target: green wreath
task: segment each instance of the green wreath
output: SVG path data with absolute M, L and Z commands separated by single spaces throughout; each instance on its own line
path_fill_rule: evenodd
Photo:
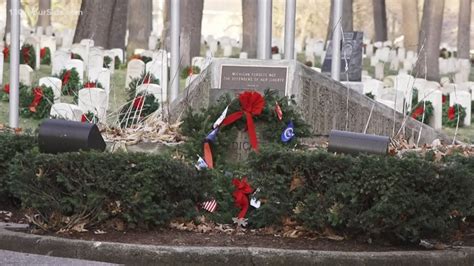
M 433 111 L 434 109 L 432 104 L 431 101 L 422 101 L 418 103 L 417 103 L 411 114 L 412 118 L 413 118 L 421 122 L 423 121 L 427 125 L 433 115 Z M 424 118 L 423 120 L 423 116 L 424 114 Z
M 461 106 L 460 104 L 454 104 L 453 106 L 449 106 L 448 102 L 446 102 L 443 106 L 443 111 L 442 122 L 444 126 L 449 127 L 456 127 L 458 123 L 458 115 L 459 117 L 459 127 L 461 127 L 465 124 L 463 122 L 466 115 L 466 108 Z
M 110 66 L 112 62 L 112 58 L 108 56 L 104 56 L 103 59 L 103 68 L 107 68 L 107 70 Z
M 155 84 L 160 85 L 160 80 L 150 73 L 142 72 L 141 76 L 139 78 L 135 78 L 131 80 L 129 84 L 128 99 L 130 100 L 136 97 L 136 89 L 139 85 L 146 84 Z
M 40 50 L 40 54 L 41 64 L 48 65 L 52 64 L 51 63 L 51 52 L 49 47 L 45 47 Z
M 182 79 L 186 79 L 189 75 L 190 69 L 191 71 L 191 66 L 188 66 L 184 68 L 181 73 L 181 77 Z M 201 71 L 201 69 L 197 66 L 192 66 L 192 73 L 195 74 L 199 74 Z
M 155 98 L 153 94 L 145 94 L 145 92 L 142 92 L 128 102 L 121 110 L 119 116 L 119 121 L 120 127 L 124 128 L 125 127 L 129 127 L 140 122 L 145 118 L 154 112 L 159 109 L 159 103 Z
M 83 59 L 80 55 L 75 53 L 71 53 L 71 59 L 78 59 L 82 61 L 83 61 Z
M 54 103 L 54 94 L 52 88 L 44 85 L 32 88 L 26 86 L 20 86 L 20 97 L 19 101 L 20 111 L 20 115 L 25 118 L 42 119 L 49 116 L 52 104 Z
M 267 89 L 264 94 L 265 105 L 261 114 L 253 118 L 258 131 L 265 142 L 260 141 L 262 146 L 267 145 L 293 146 L 299 145 L 298 138 L 311 136 L 309 125 L 305 123 L 296 108 L 296 103 L 293 97 L 278 97 L 275 91 Z M 212 129 L 213 124 L 228 105 L 228 110 L 227 115 L 240 110 L 240 104 L 238 99 L 234 98 L 227 94 L 221 97 L 215 104 L 197 111 L 189 109 L 185 115 L 181 127 L 181 131 L 187 140 L 183 147 L 183 151 L 188 158 L 195 158 L 196 154 L 202 154 L 202 144 L 204 139 Z M 218 136 L 215 142 L 211 143 L 212 149 L 213 159 L 216 165 L 223 165 L 226 161 L 225 157 L 237 137 L 238 130 L 246 130 L 246 123 L 245 119 L 241 119 L 233 123 L 224 127 L 219 131 Z M 286 144 L 281 141 L 281 135 L 291 120 L 293 123 L 297 138 L 294 138 Z M 275 110 L 276 103 L 278 103 L 283 114 L 283 119 L 279 120 Z
M 121 61 L 119 57 L 117 56 L 115 56 L 114 64 L 114 68 L 116 69 L 120 69 L 121 63 Z
M 9 101 L 9 97 L 10 87 L 9 83 L 8 83 L 4 85 L 2 90 L 0 92 L 0 97 L 2 101 L 7 102 Z M 21 94 L 23 91 L 27 91 L 29 88 L 30 87 L 24 84 L 20 83 L 19 84 L 20 100 L 21 98 Z
M 36 58 L 35 51 L 34 47 L 30 44 L 24 44 L 21 49 L 20 54 L 20 64 L 26 64 L 30 66 L 30 67 L 34 69 L 35 67 L 35 62 Z
M 81 83 L 79 77 L 79 75 L 76 69 L 77 68 L 73 68 L 69 70 L 65 69 L 61 70 L 60 74 L 56 76 L 55 77 L 59 78 L 62 82 L 62 94 L 65 95 L 77 95 L 79 89 L 81 89 Z
M 86 113 L 82 114 L 81 118 L 81 122 L 86 123 L 92 123 L 97 124 L 99 123 L 99 119 L 97 115 L 90 111 L 89 111 Z

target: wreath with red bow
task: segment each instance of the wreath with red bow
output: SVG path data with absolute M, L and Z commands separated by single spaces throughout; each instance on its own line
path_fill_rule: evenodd
M 24 44 L 21 49 L 20 52 L 20 64 L 27 64 L 32 68 L 34 69 L 35 67 L 36 58 L 35 53 L 34 47 L 30 44 Z
M 19 101 L 20 111 L 20 115 L 25 118 L 42 119 L 49 116 L 52 104 L 54 103 L 54 94 L 52 88 L 43 85 L 41 86 L 32 87 L 24 86 L 20 86 L 20 97 Z
M 81 118 L 81 122 L 86 123 L 92 123 L 96 124 L 99 123 L 99 119 L 97 115 L 90 111 L 89 111 L 86 113 L 82 114 Z
M 136 89 L 139 85 L 146 84 L 155 84 L 160 85 L 160 80 L 150 73 L 143 72 L 140 77 L 132 79 L 129 84 L 128 98 L 129 100 L 133 99 L 136 95 Z
M 69 69 L 71 70 L 64 69 L 60 72 L 61 73 L 55 77 L 59 78 L 62 82 L 62 94 L 65 95 L 77 95 L 79 89 L 81 89 L 82 85 L 79 78 L 79 74 L 75 68 Z
M 125 105 L 124 105 L 120 111 L 119 118 L 119 123 L 120 127 L 124 128 L 129 127 L 143 121 L 147 117 L 159 109 L 159 104 L 153 94 L 145 94 L 145 92 L 140 92 L 137 96 L 133 98 Z
M 183 151 L 190 160 L 194 160 L 197 154 L 203 154 L 203 142 L 212 130 L 213 124 L 222 113 L 225 108 L 228 107 L 228 112 L 218 131 L 218 135 L 215 141 L 209 143 L 209 147 L 212 151 L 212 160 L 215 168 L 225 169 L 240 162 L 228 160 L 228 153 L 235 141 L 238 131 L 245 131 L 249 136 L 249 140 L 252 150 L 257 151 L 261 145 L 265 145 L 298 146 L 298 139 L 293 139 L 288 143 L 282 143 L 281 136 L 289 121 L 293 122 L 297 137 L 308 137 L 311 135 L 309 126 L 303 120 L 297 108 L 293 97 L 279 97 L 276 92 L 269 89 L 262 94 L 258 92 L 252 91 L 243 92 L 234 98 L 227 94 L 218 99 L 216 103 L 200 110 L 196 110 L 188 109 L 184 116 L 181 126 L 181 133 L 186 137 L 186 141 L 183 147 Z M 281 121 L 276 110 L 276 103 L 279 106 L 283 115 Z
M 459 118 L 459 127 L 463 126 L 464 124 L 464 119 L 466 115 L 466 108 L 461 106 L 460 104 L 454 104 L 453 106 L 449 106 L 447 101 L 443 106 L 443 113 L 442 122 L 444 126 L 449 127 L 456 127 L 458 124 L 458 116 Z
M 433 115 L 433 111 L 434 109 L 432 104 L 431 101 L 420 101 L 415 107 L 411 114 L 412 118 L 416 119 L 417 120 L 426 124 L 428 124 L 428 123 Z
M 43 47 L 45 48 L 41 48 L 40 53 L 41 64 L 48 65 L 52 64 L 51 63 L 51 52 L 49 47 Z

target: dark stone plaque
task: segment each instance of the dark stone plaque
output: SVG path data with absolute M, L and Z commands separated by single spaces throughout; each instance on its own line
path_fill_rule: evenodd
M 257 90 L 263 90 L 268 88 L 285 92 L 287 85 L 287 77 L 288 67 L 272 66 L 256 66 L 234 65 L 222 65 L 221 69 L 220 84 L 220 89 L 234 89 Z
M 342 41 L 341 50 L 341 58 L 340 81 L 361 81 L 362 69 L 362 56 L 363 32 L 344 32 L 344 41 Z M 322 68 L 322 73 L 331 73 L 332 55 L 332 46 L 331 41 L 329 41 L 326 56 Z M 348 69 L 346 74 L 346 62 L 347 60 Z

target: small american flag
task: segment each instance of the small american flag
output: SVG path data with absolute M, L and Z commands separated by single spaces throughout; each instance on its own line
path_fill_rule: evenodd
M 202 203 L 201 206 L 201 208 L 208 211 L 212 213 L 213 212 L 216 210 L 217 206 L 217 201 L 214 199 L 207 201 Z
M 275 102 L 275 111 L 279 120 L 283 120 L 282 119 L 283 114 L 281 109 L 278 103 L 279 102 Z

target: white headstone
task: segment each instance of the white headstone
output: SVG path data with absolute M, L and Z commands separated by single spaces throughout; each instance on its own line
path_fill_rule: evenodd
M 49 47 L 51 54 L 54 54 L 56 50 L 56 41 L 54 37 L 45 36 L 41 36 L 40 43 L 41 48 Z
M 78 95 L 78 105 L 84 113 L 91 112 L 95 114 L 99 119 L 101 123 L 106 123 L 106 112 L 108 104 L 107 103 L 108 98 L 106 93 L 104 89 L 96 88 L 87 88 L 79 90 Z
M 83 112 L 81 108 L 78 106 L 73 104 L 61 103 L 56 103 L 52 105 L 50 112 L 50 116 L 53 118 L 57 118 L 69 120 L 74 121 L 81 121 L 82 116 Z
M 197 66 L 202 71 L 204 69 L 205 59 L 204 57 L 193 57 L 192 60 L 192 66 Z
M 281 60 L 282 58 L 281 54 L 272 54 L 272 59 L 275 60 Z
M 397 91 L 401 91 L 405 94 L 403 98 L 405 102 L 404 110 L 406 111 L 410 111 L 412 106 L 412 101 L 413 89 L 415 80 L 412 76 L 405 74 L 400 74 L 396 76 L 395 80 L 394 87 Z
M 158 42 L 158 37 L 154 35 L 150 35 L 149 39 L 148 40 L 148 49 L 153 51 L 154 50 L 156 49 Z
M 431 88 L 420 90 L 419 89 L 418 96 L 419 101 L 424 100 L 425 102 L 429 100 L 432 104 L 433 108 L 433 113 L 429 123 L 430 126 L 436 129 L 441 129 L 442 127 L 442 92 L 438 89 L 434 89 L 433 87 L 429 87 Z
M 463 107 L 466 108 L 466 115 L 463 122 L 465 126 L 470 126 L 471 124 L 471 111 L 472 97 L 470 93 L 466 91 L 454 91 L 449 94 L 450 96 L 450 106 L 452 106 L 455 104 L 459 104 Z
M 127 89 L 132 79 L 137 78 L 139 78 L 141 75 L 145 70 L 145 63 L 142 61 L 137 59 L 133 59 L 129 61 L 127 67 L 126 81 L 125 85 Z
M 66 64 L 66 69 L 71 70 L 69 69 L 75 68 L 78 73 L 80 82 L 82 83 L 84 79 L 84 62 L 78 59 L 70 59 Z
M 397 71 L 398 71 L 399 67 L 399 59 L 398 57 L 394 57 L 391 59 L 390 66 L 390 70 Z
M 153 60 L 147 63 L 145 68 L 147 73 L 148 72 L 152 74 L 157 78 L 159 79 L 162 93 L 161 98 L 162 96 L 165 102 L 167 98 L 167 92 L 168 86 L 167 88 L 168 81 L 167 83 L 168 77 L 168 67 L 167 63 L 168 63 L 166 51 L 162 50 L 159 50 L 161 56 L 156 58 L 158 60 Z M 176 73 L 174 76 L 171 72 L 172 77 L 179 77 L 181 73 Z
M 66 68 L 66 65 L 69 60 L 70 60 L 71 55 L 69 52 L 61 51 L 63 50 L 59 50 L 52 54 L 52 75 L 58 75 L 62 69 Z
M 378 57 L 376 56 L 372 56 L 370 59 L 370 64 L 372 67 L 376 67 L 377 63 L 379 63 Z
M 247 59 L 248 57 L 248 53 L 244 52 L 241 52 L 239 56 L 240 59 Z
M 406 56 L 406 52 L 405 48 L 401 47 L 399 48 L 398 49 L 397 55 L 399 60 L 402 61 L 404 60 Z
M 375 79 L 369 79 L 371 80 L 364 81 L 363 84 L 363 94 L 372 93 L 375 97 L 376 98 L 383 92 L 384 86 L 383 82 Z
M 53 77 L 44 77 L 39 79 L 39 85 L 41 86 L 43 85 L 47 87 L 51 87 L 53 91 L 54 95 L 54 103 L 59 103 L 60 101 L 61 92 L 62 86 L 62 82 L 59 78 Z
M 228 45 L 223 46 L 223 53 L 224 57 L 230 57 L 232 54 L 232 47 L 230 44 Z
M 31 86 L 32 82 L 32 76 L 33 70 L 29 65 L 25 64 L 20 64 L 19 67 L 19 79 L 20 83 L 23 83 L 24 85 Z
M 87 69 L 102 69 L 103 67 L 103 57 L 101 52 L 100 54 L 94 53 L 90 53 L 88 61 L 88 64 Z
M 374 46 L 372 44 L 368 44 L 366 47 L 366 53 L 367 57 L 371 57 L 373 56 L 373 52 Z
M 87 57 L 88 52 L 86 47 L 84 45 L 78 44 L 73 44 L 71 48 L 71 52 L 75 54 L 78 54 L 84 61 L 84 63 L 86 63 Z
M 384 76 L 384 63 L 380 62 L 376 64 L 375 69 L 375 78 L 379 80 L 383 80 Z
M 110 78 L 111 74 L 109 69 L 105 68 L 97 69 L 99 68 L 96 68 L 88 70 L 88 73 L 89 81 L 96 82 L 96 81 L 100 83 L 107 94 L 108 96 L 110 93 Z
M 122 49 L 118 48 L 114 48 L 114 49 L 109 50 L 114 53 L 114 57 L 117 56 L 118 56 L 118 59 L 119 57 L 121 63 L 123 64 L 124 62 L 124 53 Z

